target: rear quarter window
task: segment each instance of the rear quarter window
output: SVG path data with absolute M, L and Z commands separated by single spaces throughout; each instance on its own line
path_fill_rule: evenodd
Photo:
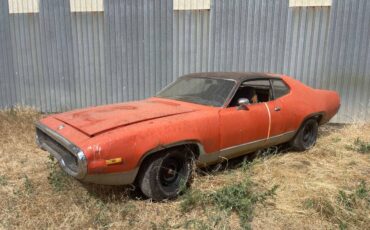
M 290 91 L 289 87 L 281 80 L 273 80 L 273 84 L 274 96 L 275 99 L 282 97 L 288 94 Z

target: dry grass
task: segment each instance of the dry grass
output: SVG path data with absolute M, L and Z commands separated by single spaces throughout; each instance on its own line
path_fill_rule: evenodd
M 183 198 L 173 201 L 154 203 L 149 200 L 136 198 L 136 193 L 130 191 L 131 187 L 113 187 L 82 184 L 64 175 L 48 158 L 45 152 L 38 149 L 34 142 L 34 130 L 33 123 L 41 116 L 31 109 L 16 109 L 11 111 L 0 111 L 0 229 L 26 228 L 30 229 L 47 228 L 98 228 L 163 229 L 174 228 L 187 229 L 239 229 L 240 225 L 238 215 L 210 207 L 196 207 L 188 212 L 181 212 L 181 203 Z M 249 177 L 254 184 L 253 190 L 260 192 L 266 191 L 275 185 L 279 185 L 274 199 L 268 199 L 255 208 L 251 225 L 253 229 L 331 229 L 335 228 L 364 229 L 370 226 L 370 192 L 365 194 L 370 186 L 370 154 L 356 151 L 355 141 L 358 136 L 365 144 L 370 142 L 370 125 L 354 125 L 342 127 L 324 126 L 320 131 L 321 135 L 315 148 L 309 151 L 300 153 L 289 152 L 256 159 L 248 169 L 241 167 L 201 176 L 197 175 L 192 186 L 205 193 L 212 193 Z M 361 185 L 368 186 L 361 190 Z

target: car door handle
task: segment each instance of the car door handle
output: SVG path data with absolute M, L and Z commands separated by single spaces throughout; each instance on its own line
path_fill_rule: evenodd
M 275 107 L 275 109 L 273 110 L 277 111 L 281 111 L 281 107 Z

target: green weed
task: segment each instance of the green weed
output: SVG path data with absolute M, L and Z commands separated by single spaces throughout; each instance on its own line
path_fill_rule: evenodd
M 35 188 L 34 187 L 34 186 L 31 181 L 26 174 L 24 177 L 24 185 L 26 193 L 29 195 L 33 193 L 34 193 Z
M 0 186 L 6 186 L 8 183 L 7 178 L 5 176 L 1 175 L 0 176 Z
M 352 145 L 348 146 L 345 147 L 350 150 L 351 150 L 364 154 L 370 153 L 370 142 L 366 142 L 362 140 L 358 137 L 357 137 Z
M 349 224 L 354 225 L 364 224 L 369 222 L 367 217 L 366 210 L 370 210 L 370 189 L 366 185 L 365 181 L 361 181 L 359 185 L 352 191 L 346 192 L 342 190 L 339 190 L 335 201 L 333 202 L 324 197 L 306 199 L 303 203 L 303 206 L 308 209 L 313 209 L 328 220 L 338 225 L 339 229 L 347 229 Z
M 189 219 L 191 220 L 187 220 L 183 225 L 184 229 L 194 229 L 205 230 L 212 229 L 205 221 L 201 220 L 193 219 Z
M 353 207 L 356 201 L 355 198 L 356 200 L 355 194 L 352 193 L 348 194 L 345 192 L 341 190 L 340 190 L 337 196 L 337 202 L 348 210 L 351 210 Z
M 206 194 L 205 194 L 199 190 L 195 189 L 194 190 L 190 190 L 185 192 L 182 197 L 182 201 L 180 204 L 180 208 L 182 212 L 188 212 L 197 207 L 197 206 L 201 206 L 204 207 L 204 206 L 207 202 L 206 203 L 207 198 Z
M 262 203 L 263 202 L 270 197 L 275 196 L 278 186 L 274 186 L 270 189 L 263 193 L 256 193 L 253 189 L 253 183 L 248 179 L 239 183 L 233 184 L 222 188 L 212 193 L 204 193 L 198 190 L 189 191 L 182 196 L 182 201 L 180 205 L 182 211 L 187 212 L 197 207 L 202 207 L 203 209 L 208 205 L 215 207 L 220 211 L 225 211 L 230 214 L 234 212 L 239 216 L 241 228 L 248 229 L 250 228 L 249 222 L 250 222 L 252 218 L 252 214 L 254 206 L 258 203 Z
M 332 140 L 334 143 L 337 143 L 341 141 L 341 138 L 339 137 L 333 137 Z
M 328 199 L 320 197 L 321 198 L 310 198 L 305 200 L 303 204 L 305 208 L 309 209 L 313 209 L 320 214 L 320 215 L 325 217 L 326 218 L 330 218 L 334 216 L 335 214 L 335 209 L 333 205 Z
M 370 193 L 369 195 L 370 189 L 368 189 L 364 180 L 362 180 L 359 185 L 355 192 L 356 196 L 361 199 L 365 199 L 370 198 Z
M 107 214 L 107 210 L 104 209 L 106 208 L 103 208 L 99 210 L 99 212 L 95 215 L 94 222 L 94 226 L 99 226 L 99 229 L 109 229 L 111 221 Z

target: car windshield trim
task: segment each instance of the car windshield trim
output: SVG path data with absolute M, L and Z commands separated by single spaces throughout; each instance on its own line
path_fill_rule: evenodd
M 239 85 L 237 80 L 228 78 L 219 78 L 198 76 L 194 77 L 189 77 L 185 76 L 187 77 L 181 77 L 176 80 L 158 92 L 154 97 L 168 99 L 177 101 L 181 101 L 189 103 L 197 104 L 202 105 L 214 107 L 224 107 L 229 103 L 230 99 L 230 98 L 234 93 L 238 86 Z M 178 81 L 184 79 L 208 79 L 212 80 L 229 81 L 234 83 L 232 87 L 230 89 L 222 104 L 223 105 L 213 105 L 205 102 L 199 101 L 187 100 L 186 97 L 190 97 L 192 95 L 172 96 L 163 96 L 159 94 L 161 94 L 167 90 L 175 85 Z M 208 101 L 205 98 L 204 101 Z

